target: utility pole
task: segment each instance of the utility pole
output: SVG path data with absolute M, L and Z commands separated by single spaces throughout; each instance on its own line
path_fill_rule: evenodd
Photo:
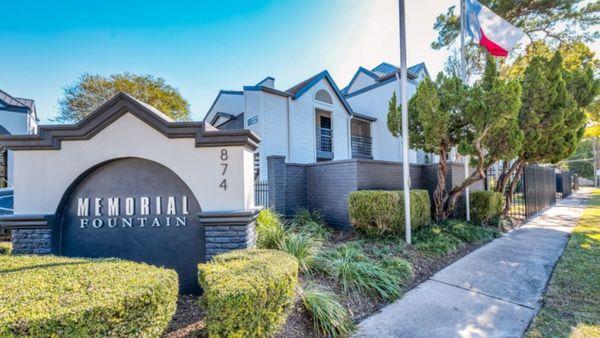
M 411 231 L 410 208 L 410 176 L 409 149 L 407 92 L 407 69 L 406 36 L 405 13 L 405 5 L 404 0 L 399 0 L 399 30 L 400 62 L 401 66 L 399 83 L 400 87 L 402 118 L 402 151 L 403 173 L 403 184 L 405 216 L 405 239 L 407 244 L 411 244 Z

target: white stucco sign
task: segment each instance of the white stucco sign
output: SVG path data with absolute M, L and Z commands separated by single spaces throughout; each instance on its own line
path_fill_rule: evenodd
M 182 291 L 197 292 L 196 264 L 217 253 L 231 249 L 248 247 L 254 244 L 254 221 L 257 211 L 254 204 L 253 154 L 260 140 L 250 131 L 219 131 L 204 123 L 172 121 L 158 110 L 125 94 L 118 94 L 77 125 L 41 126 L 37 135 L 1 137 L 0 143 L 11 151 L 12 168 L 8 176 L 15 188 L 14 215 L 1 217 L 0 224 L 16 233 L 13 245 L 17 253 L 51 253 L 59 255 L 97 257 L 118 257 L 172 267 L 179 273 Z M 32 243 L 31 238 L 47 239 Z

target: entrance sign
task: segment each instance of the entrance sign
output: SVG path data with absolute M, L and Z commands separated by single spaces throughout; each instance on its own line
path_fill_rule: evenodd
M 258 137 L 249 131 L 219 131 L 207 124 L 195 122 L 174 122 L 152 107 L 121 92 L 77 125 L 41 126 L 38 135 L 0 137 L 0 144 L 11 151 L 12 165 L 9 171 L 9 179 L 15 187 L 14 215 L 0 217 L 0 226 L 13 229 L 14 253 L 50 253 L 58 255 L 85 257 L 117 257 L 175 269 L 179 275 L 181 293 L 197 293 L 197 264 L 210 258 L 215 254 L 233 249 L 252 247 L 255 243 L 254 222 L 258 209 L 254 207 L 253 154 L 259 141 Z

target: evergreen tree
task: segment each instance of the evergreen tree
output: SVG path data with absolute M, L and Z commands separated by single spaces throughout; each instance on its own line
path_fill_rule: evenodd
M 499 79 L 494 60 L 490 58 L 487 63 L 486 70 L 481 81 L 469 89 L 456 75 L 447 76 L 440 74 L 435 82 L 425 79 L 419 86 L 416 93 L 409 102 L 409 114 L 410 146 L 439 155 L 439 165 L 436 189 L 434 195 L 435 216 L 438 221 L 444 220 L 451 215 L 454 210 L 457 199 L 467 187 L 485 178 L 487 169 L 497 161 L 514 155 L 520 148 L 522 137 L 516 121 L 520 106 L 520 85 L 516 82 Z M 447 169 L 448 155 L 455 146 L 462 155 L 473 156 L 475 169 L 462 183 L 448 191 L 445 180 Z M 390 102 L 388 116 L 388 127 L 394 136 L 400 136 L 400 111 L 394 94 Z M 512 137 L 510 142 L 499 142 L 497 137 Z
M 584 133 L 586 120 L 583 111 L 567 88 L 567 84 L 563 77 L 565 70 L 560 52 L 556 52 L 550 61 L 540 57 L 533 57 L 525 72 L 522 82 L 522 105 L 519 116 L 520 127 L 524 135 L 524 143 L 521 152 L 508 171 L 499 180 L 497 190 L 506 194 L 505 214 L 509 211 L 511 203 L 511 197 L 524 167 L 528 163 L 556 163 L 566 158 L 572 154 Z M 504 188 L 512 176 L 512 180 L 509 191 Z

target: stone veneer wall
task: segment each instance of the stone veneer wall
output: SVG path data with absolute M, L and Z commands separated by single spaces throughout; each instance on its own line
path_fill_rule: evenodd
M 24 229 L 16 230 L 12 230 L 11 238 L 13 246 L 12 250 L 13 254 L 50 254 L 52 251 L 52 229 Z
M 281 214 L 289 217 L 293 215 L 295 210 L 302 207 L 321 210 L 324 214 L 326 222 L 330 225 L 337 228 L 350 228 L 350 223 L 347 207 L 348 196 L 352 191 L 372 189 L 393 190 L 403 190 L 403 170 L 402 163 L 361 159 L 357 159 L 323 162 L 311 164 L 304 164 L 286 163 L 284 156 L 268 156 L 269 207 Z M 420 165 L 410 164 L 411 188 L 416 189 L 423 189 L 428 190 L 431 196 L 437 184 L 437 164 Z M 464 168 L 462 163 L 449 163 L 446 181 L 449 188 L 460 183 L 464 178 Z M 457 217 L 464 213 L 464 200 L 458 202 Z M 483 189 L 483 181 L 471 186 L 471 191 Z
M 205 226 L 206 258 L 208 261 L 214 256 L 218 254 L 233 250 L 251 248 L 255 246 L 256 242 L 256 234 L 254 221 L 252 224 L 244 225 L 239 225 L 225 226 L 219 225 Z

